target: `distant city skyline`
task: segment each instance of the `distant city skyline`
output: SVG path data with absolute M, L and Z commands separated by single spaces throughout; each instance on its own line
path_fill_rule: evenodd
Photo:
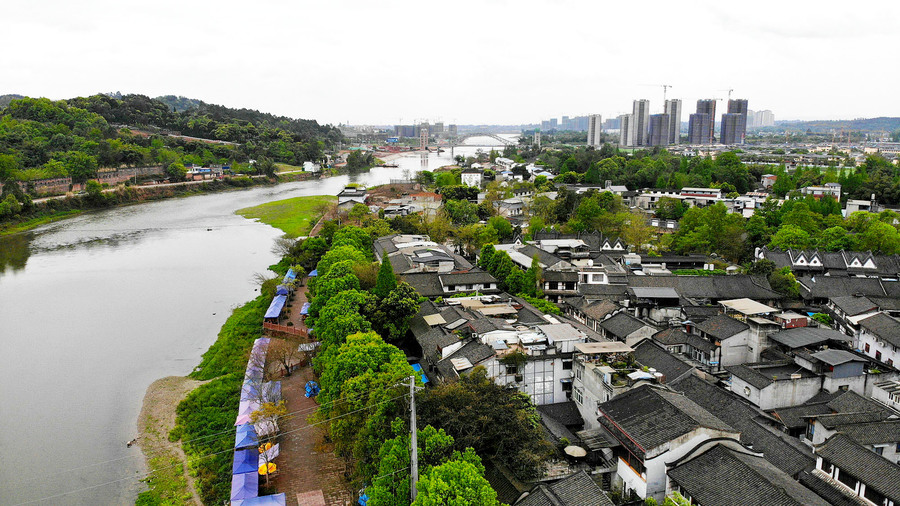
M 685 5 L 659 1 L 606 4 L 576 0 L 462 1 L 451 4 L 390 0 L 378 3 L 355 0 L 315 3 L 274 2 L 250 5 L 224 0 L 215 4 L 163 0 L 138 13 L 105 0 L 77 2 L 16 2 L 5 7 L 0 43 L 11 50 L 5 53 L 0 92 L 61 99 L 115 91 L 153 96 L 180 95 L 212 103 L 334 124 L 411 124 L 422 118 L 449 124 L 529 124 L 551 116 L 599 114 L 608 119 L 630 112 L 633 99 L 649 99 L 649 114 L 664 113 L 662 84 L 670 85 L 665 98 L 682 100 L 688 113 L 697 99 L 738 97 L 749 99 L 756 110 L 772 110 L 779 120 L 844 119 L 900 115 L 900 96 L 894 91 L 900 68 L 884 62 L 897 41 L 898 2 L 869 1 L 848 9 L 829 9 L 811 1 L 726 4 L 705 0 Z M 822 73 L 823 68 L 845 73 L 876 68 L 870 79 L 845 79 Z M 573 29 L 575 20 L 596 21 L 598 31 Z M 670 55 L 664 57 L 658 49 L 663 37 Z M 728 39 L 727 50 L 709 43 Z

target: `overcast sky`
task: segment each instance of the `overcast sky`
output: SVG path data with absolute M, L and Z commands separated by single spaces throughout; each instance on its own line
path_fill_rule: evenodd
M 633 98 L 650 98 L 652 114 L 662 110 L 662 84 L 672 85 L 667 97 L 684 99 L 684 121 L 698 98 L 727 98 L 729 87 L 754 110 L 772 109 L 778 119 L 849 119 L 859 117 L 900 116 L 900 4 L 897 0 L 837 2 L 783 0 L 743 2 L 464 0 L 449 1 L 341 0 L 172 1 L 134 2 L 87 0 L 35 1 L 4 4 L 0 44 L 0 92 L 59 99 L 110 91 L 154 95 L 175 94 L 233 107 L 245 107 L 327 123 L 384 124 L 429 119 L 453 123 L 512 124 L 537 122 L 543 118 L 599 113 L 607 117 L 630 111 Z

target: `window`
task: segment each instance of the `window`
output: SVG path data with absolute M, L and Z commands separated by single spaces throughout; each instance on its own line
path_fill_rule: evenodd
M 868 343 L 866 343 L 864 347 L 865 352 L 868 353 L 870 350 L 870 344 Z
M 839 469 L 837 479 L 851 489 L 855 491 L 858 483 L 858 480 L 851 475 L 842 470 Z
M 876 360 L 881 360 L 882 353 L 880 351 L 876 351 L 876 352 L 875 356 Z
M 583 366 L 579 364 L 578 367 L 575 367 L 575 378 L 579 380 L 583 379 L 582 378 L 583 370 Z
M 749 386 L 745 386 L 744 389 L 744 394 L 749 397 L 751 394 L 751 390 Z
M 565 370 L 571 370 L 573 367 L 573 360 L 563 360 L 562 363 L 562 369 Z
M 584 402 L 582 390 L 579 388 L 574 388 L 572 391 L 572 396 L 576 403 L 580 405 Z
M 875 446 L 877 447 L 873 447 L 873 451 L 878 455 L 882 456 L 884 452 L 885 447 L 883 446 Z
M 516 374 L 518 373 L 517 366 L 513 365 L 506 365 L 506 374 Z
M 864 497 L 874 503 L 879 505 L 884 503 L 885 497 L 867 485 L 864 493 Z

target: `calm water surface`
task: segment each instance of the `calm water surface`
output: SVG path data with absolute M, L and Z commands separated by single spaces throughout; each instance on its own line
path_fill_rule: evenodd
M 143 485 L 137 480 L 146 470 L 139 448 L 124 445 L 136 435 L 136 421 L 146 387 L 161 376 L 189 374 L 214 339 L 231 310 L 256 296 L 253 277 L 278 260 L 271 248 L 280 231 L 232 214 L 238 209 L 294 196 L 336 194 L 351 178 L 341 177 L 156 202 L 90 213 L 49 225 L 28 233 L 0 238 L 0 421 L 0 505 L 51 504 L 70 505 L 131 504 Z M 436 155 L 409 154 L 397 160 L 399 169 L 374 169 L 351 180 L 371 186 L 453 162 L 449 151 Z M 457 148 L 454 154 L 473 155 L 476 148 Z

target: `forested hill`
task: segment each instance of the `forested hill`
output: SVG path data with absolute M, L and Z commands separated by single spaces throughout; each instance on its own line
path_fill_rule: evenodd
M 197 99 L 193 99 L 181 96 L 166 95 L 164 96 L 155 97 L 155 99 L 166 104 L 173 110 L 177 112 L 183 112 L 192 109 L 199 109 L 201 105 L 205 105 L 203 101 Z
M 878 117 L 876 118 L 862 118 L 850 120 L 822 120 L 800 121 L 778 121 L 777 126 L 784 128 L 805 131 L 809 130 L 815 133 L 829 133 L 843 129 L 847 131 L 851 130 L 857 132 L 877 132 L 884 131 L 889 134 L 900 131 L 900 117 Z
M 120 98 L 102 95 L 56 101 L 29 98 L 15 99 L 4 109 L 0 110 L 0 181 L 15 180 L 19 181 L 70 176 L 77 182 L 96 177 L 97 169 L 127 166 L 187 164 L 218 164 L 245 165 L 251 159 L 264 159 L 293 164 L 321 160 L 325 148 L 341 139 L 340 131 L 334 127 L 319 125 L 315 120 L 298 120 L 202 103 L 199 107 L 176 113 L 166 102 L 139 95 L 127 95 Z M 174 134 L 231 142 L 236 144 L 214 144 L 167 135 Z
M 0 109 L 2 109 L 9 105 L 9 103 L 13 100 L 24 98 L 24 96 L 15 94 L 8 94 L 4 95 L 0 95 Z

